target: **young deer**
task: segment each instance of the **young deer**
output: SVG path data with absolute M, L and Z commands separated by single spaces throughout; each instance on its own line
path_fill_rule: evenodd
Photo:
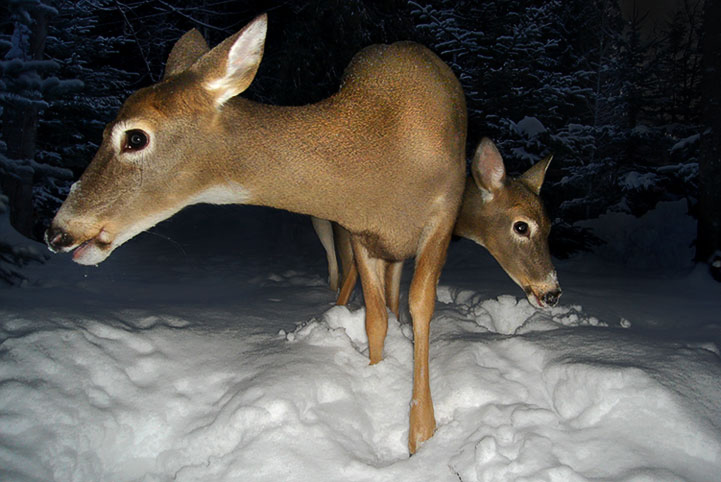
M 507 177 L 502 157 L 493 142 L 485 137 L 477 147 L 471 167 L 472 175 L 467 178 L 462 205 L 454 230 L 455 235 L 470 239 L 487 248 L 505 271 L 523 290 L 532 304 L 541 307 L 555 305 L 562 293 L 551 261 L 548 246 L 550 223 L 539 196 L 541 187 L 552 156 L 547 157 L 537 163 L 516 179 Z M 335 226 L 336 232 L 335 241 L 343 269 L 342 284 L 337 304 L 346 305 L 358 278 L 351 249 L 339 226 Z M 399 277 L 386 282 L 386 299 L 388 308 L 398 317 L 399 311 Z M 333 231 L 316 231 L 324 246 L 333 244 Z M 338 276 L 336 264 L 335 278 L 337 283 Z
M 415 256 L 416 266 L 410 290 L 410 308 L 414 325 L 414 380 L 410 415 L 409 448 L 412 453 L 433 434 L 435 423 L 429 383 L 428 357 L 429 325 L 434 309 L 436 288 L 463 193 L 465 163 L 466 111 L 463 89 L 450 69 L 434 54 L 420 45 L 408 42 L 368 47 L 355 56 L 346 70 L 338 93 L 316 104 L 299 107 L 266 106 L 237 96 L 254 80 L 263 51 L 267 21 L 264 14 L 210 51 L 198 31 L 189 31 L 172 47 L 163 80 L 128 97 L 115 120 L 106 127 L 99 151 L 58 212 L 45 236 L 49 248 L 56 252 L 74 251 L 73 259 L 80 264 L 99 264 L 117 247 L 188 205 L 197 203 L 266 205 L 334 221 L 349 231 L 364 293 L 370 364 L 381 362 L 387 326 L 384 279 L 398 275 L 403 260 Z
M 311 216 L 312 225 L 326 253 L 329 277 L 329 286 L 332 291 L 337 291 L 339 287 L 339 270 L 335 245 L 335 238 L 333 230 L 333 223 L 327 220 Z M 345 267 L 347 265 L 341 265 Z M 357 269 L 356 274 L 357 277 Z

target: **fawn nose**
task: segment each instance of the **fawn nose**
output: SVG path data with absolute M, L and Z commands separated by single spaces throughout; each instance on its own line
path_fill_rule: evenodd
M 543 295 L 542 300 L 546 305 L 550 306 L 554 306 L 557 304 L 562 292 L 559 288 L 558 290 L 550 291 Z
M 46 244 L 51 251 L 56 253 L 61 251 L 65 248 L 72 246 L 74 244 L 74 240 L 72 236 L 63 230 L 52 226 L 46 230 L 44 238 Z

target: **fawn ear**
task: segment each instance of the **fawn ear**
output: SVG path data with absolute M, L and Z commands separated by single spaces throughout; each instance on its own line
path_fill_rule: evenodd
M 166 63 L 163 81 L 171 76 L 182 72 L 186 70 L 201 57 L 209 51 L 209 47 L 199 31 L 195 29 L 191 29 L 178 40 L 173 47 Z
M 528 186 L 535 194 L 539 195 L 545 176 L 547 170 L 554 155 L 549 155 L 535 164 L 519 177 L 519 180 Z
M 505 182 L 506 174 L 504 163 L 500 153 L 493 142 L 487 138 L 483 138 L 480 143 L 475 152 L 471 167 L 471 173 L 476 184 L 483 193 L 486 199 L 491 199 L 494 193 L 503 187 Z
M 237 33 L 225 40 L 202 57 L 193 65 L 193 69 L 200 73 L 205 89 L 214 96 L 216 105 L 220 106 L 229 99 L 243 92 L 249 87 L 257 72 L 262 57 L 267 29 L 267 14 L 261 14 Z

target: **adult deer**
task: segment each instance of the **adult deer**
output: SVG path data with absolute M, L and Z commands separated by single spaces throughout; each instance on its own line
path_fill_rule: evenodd
M 414 374 L 408 449 L 413 452 L 434 433 L 435 423 L 429 383 L 428 357 L 429 325 L 434 309 L 436 288 L 464 189 L 466 114 L 464 95 L 455 75 L 437 56 L 418 44 L 408 42 L 368 47 L 355 56 L 346 70 L 338 93 L 316 104 L 299 107 L 268 106 L 238 97 L 252 82 L 263 53 L 267 21 L 264 14 L 210 51 L 198 31 L 189 31 L 172 47 L 163 80 L 128 97 L 115 120 L 106 127 L 99 151 L 58 212 L 45 237 L 51 251 L 74 251 L 73 259 L 80 264 L 100 264 L 115 248 L 191 203 L 233 203 L 269 206 L 332 220 L 349 231 L 365 299 L 370 364 L 381 362 L 387 326 L 384 281 L 399 276 L 403 259 L 415 257 L 416 263 L 409 297 L 414 329 Z
M 454 230 L 455 235 L 470 239 L 487 248 L 505 271 L 524 291 L 531 303 L 539 307 L 554 306 L 562 293 L 551 260 L 548 245 L 548 237 L 551 225 L 539 195 L 552 156 L 547 157 L 537 163 L 516 179 L 507 176 L 502 156 L 491 140 L 484 138 L 476 150 L 471 167 L 471 175 L 467 179 L 462 204 Z M 358 278 L 350 245 L 341 228 L 335 225 L 335 241 L 343 269 L 342 284 L 337 303 L 341 305 L 346 305 Z M 393 280 L 394 285 L 386 285 L 386 299 L 388 308 L 398 317 L 399 311 L 399 277 Z M 325 229 L 316 231 L 324 246 L 333 245 L 333 230 Z M 336 272 L 330 276 L 338 281 L 337 265 Z

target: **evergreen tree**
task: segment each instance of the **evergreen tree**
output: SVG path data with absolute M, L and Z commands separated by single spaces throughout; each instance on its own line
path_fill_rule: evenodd
M 494 138 L 502 151 L 510 171 L 519 174 L 551 150 L 556 155 L 542 194 L 549 199 L 553 217 L 568 216 L 569 220 L 584 218 L 582 214 L 573 211 L 574 199 L 588 204 L 589 184 L 596 177 L 598 165 L 592 157 L 595 149 L 594 128 L 587 125 L 593 120 L 587 113 L 593 90 L 588 68 L 579 68 L 590 61 L 579 58 L 570 41 L 575 34 L 569 25 L 579 20 L 570 16 L 565 6 L 558 2 L 511 1 L 507 2 L 412 3 L 421 28 L 429 32 L 429 40 L 437 51 L 458 73 L 467 95 L 470 119 L 469 126 L 469 149 L 473 149 L 482 134 Z M 590 238 L 566 223 L 554 230 L 554 247 L 557 254 L 590 242 Z M 562 205 L 560 200 L 570 198 L 571 202 Z
M 556 155 L 543 190 L 555 222 L 553 247 L 557 253 L 593 242 L 592 237 L 573 226 L 574 221 L 593 218 L 611 209 L 641 215 L 659 201 L 688 197 L 694 186 L 694 139 L 698 133 L 694 115 L 698 101 L 698 55 L 694 55 L 693 31 L 698 29 L 695 10 L 689 2 L 672 25 L 663 48 L 643 38 L 644 13 L 637 11 L 625 21 L 615 0 L 593 0 L 586 2 L 540 2 L 516 0 L 500 2 L 410 2 L 419 27 L 429 33 L 427 40 L 458 73 L 467 93 L 470 117 L 469 148 L 473 148 L 481 134 L 494 137 L 514 172 L 520 172 L 549 150 Z
M 703 134 L 699 181 L 699 216 L 696 260 L 709 263 L 717 279 L 721 279 L 721 192 L 718 183 L 721 178 L 721 32 L 718 28 L 721 17 L 721 0 L 706 0 L 703 31 L 703 82 L 704 120 L 708 130 Z
M 36 239 L 42 233 L 65 197 L 71 181 L 80 175 L 97 150 L 105 124 L 112 120 L 123 100 L 130 92 L 129 85 L 136 75 L 110 63 L 114 56 L 119 56 L 122 48 L 127 46 L 128 40 L 112 31 L 102 24 L 106 11 L 113 2 L 106 0 L 79 3 L 68 0 L 54 0 L 59 13 L 49 25 L 50 40 L 46 47 L 46 55 L 54 60 L 57 66 L 55 74 L 62 79 L 73 79 L 64 81 L 64 89 L 55 89 L 39 122 L 36 159 L 46 164 L 69 169 L 71 174 L 60 179 L 50 179 L 43 183 L 35 183 L 33 201 L 36 215 L 35 227 Z
M 36 159 L 37 132 L 40 112 L 48 106 L 48 98 L 52 91 L 62 88 L 64 84 L 53 74 L 58 65 L 45 57 L 45 49 L 49 19 L 57 14 L 57 10 L 42 0 L 23 2 L 10 2 L 3 7 L 3 33 L 0 37 L 0 76 L 0 104 L 2 111 L 0 166 L 2 188 L 10 200 L 10 220 L 17 230 L 29 237 L 33 230 L 32 184 L 37 177 L 58 176 L 67 175 L 67 171 L 52 168 Z
M 0 284 L 19 285 L 28 281 L 22 270 L 23 267 L 32 262 L 43 262 L 47 259 L 47 255 L 38 251 L 33 247 L 28 245 L 20 235 L 12 232 L 8 218 L 8 198 L 2 194 L 0 189 Z
M 0 170 L 16 223 L 35 217 L 35 236 L 43 230 L 37 219 L 49 220 L 72 179 L 77 177 L 93 156 L 101 137 L 101 131 L 130 92 L 159 80 L 171 45 L 189 28 L 198 28 L 212 47 L 261 12 L 270 11 L 270 33 L 257 79 L 245 95 L 259 101 L 278 104 L 304 104 L 325 98 L 337 90 L 343 70 L 355 52 L 372 43 L 411 39 L 428 45 L 451 66 L 465 89 L 469 113 L 469 153 L 484 135 L 494 138 L 503 153 L 511 173 L 520 173 L 550 151 L 555 155 L 542 193 L 556 222 L 554 247 L 575 248 L 592 240 L 572 224 L 614 209 L 639 215 L 662 199 L 695 198 L 701 128 L 701 57 L 698 51 L 699 12 L 690 1 L 678 12 L 660 41 L 647 42 L 642 35 L 643 11 L 625 21 L 615 0 L 572 2 L 529 0 L 485 1 L 413 0 L 298 2 L 279 0 L 168 2 L 93 0 L 29 0 L 3 4 L 0 37 L 0 106 L 3 110 L 0 136 Z

